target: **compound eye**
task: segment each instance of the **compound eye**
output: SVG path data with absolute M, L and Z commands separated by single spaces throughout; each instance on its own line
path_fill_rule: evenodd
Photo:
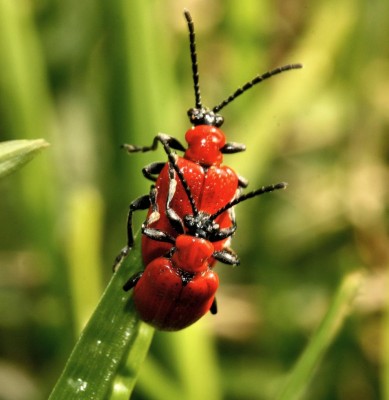
M 191 122 L 193 122 L 196 118 L 196 112 L 197 110 L 192 108 L 187 111 L 187 114 Z
M 217 127 L 223 126 L 221 125 L 224 123 L 224 119 L 221 115 L 217 114 L 215 114 L 215 121 L 214 125 Z
M 193 123 L 193 125 L 198 125 L 203 123 L 204 118 L 204 114 L 202 109 L 192 108 L 187 111 L 187 116 L 188 114 L 191 123 Z
M 215 127 L 219 127 L 223 124 L 224 120 L 222 116 L 213 112 L 213 111 L 203 107 L 199 108 L 192 108 L 187 111 L 187 115 L 188 115 L 191 123 L 196 126 L 203 125 L 207 125 Z

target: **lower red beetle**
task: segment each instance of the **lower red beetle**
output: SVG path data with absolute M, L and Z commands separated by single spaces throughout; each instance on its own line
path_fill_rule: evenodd
M 215 260 L 231 265 L 239 265 L 239 260 L 236 254 L 228 247 L 216 248 L 216 244 L 231 237 L 236 229 L 235 219 L 232 220 L 232 226 L 224 228 L 215 222 L 217 218 L 237 204 L 250 198 L 279 189 L 285 188 L 285 183 L 263 187 L 254 191 L 238 196 L 213 214 L 197 210 L 191 191 L 181 170 L 175 162 L 173 154 L 169 153 L 169 158 L 174 161 L 169 163 L 169 193 L 165 207 L 165 213 L 174 231 L 174 237 L 168 232 L 152 227 L 153 211 L 142 225 L 142 234 L 153 241 L 167 244 L 165 255 L 152 260 L 143 271 L 132 276 L 123 287 L 126 291 L 134 288 L 134 302 L 142 320 L 161 330 L 173 331 L 182 329 L 194 323 L 209 311 L 214 314 L 217 312 L 215 294 L 218 287 L 218 278 L 216 274 L 211 268 Z M 193 208 L 193 212 L 186 214 L 182 219 L 170 205 L 176 193 L 175 189 L 178 184 L 182 184 L 184 192 Z M 152 187 L 148 198 L 150 202 L 150 209 L 157 213 L 155 187 Z
M 209 311 L 216 313 L 215 293 L 218 287 L 219 281 L 217 274 L 211 270 L 209 262 L 214 252 L 214 248 L 211 242 L 201 238 L 197 238 L 187 235 L 180 235 L 176 239 L 170 256 L 157 258 L 148 264 L 143 272 L 137 274 L 125 284 L 124 289 L 128 290 L 134 287 L 134 293 L 133 297 L 136 308 L 142 320 L 161 330 L 173 331 L 182 329 L 192 324 Z

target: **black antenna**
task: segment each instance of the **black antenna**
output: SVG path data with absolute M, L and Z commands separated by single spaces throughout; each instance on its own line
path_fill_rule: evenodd
M 287 187 L 287 183 L 283 182 L 273 185 L 265 186 L 251 192 L 242 195 L 238 197 L 231 201 L 221 208 L 215 213 L 210 216 L 209 218 L 210 220 L 214 220 L 220 215 L 227 210 L 241 202 L 260 195 L 277 190 L 281 189 L 285 189 Z
M 172 161 L 169 156 L 169 161 L 173 166 L 173 167 L 180 179 L 183 186 L 185 192 L 191 205 L 193 215 L 198 215 L 199 213 L 193 197 L 192 194 L 190 187 L 185 178 L 182 172 L 179 168 L 175 160 Z
M 289 64 L 275 69 L 265 73 L 262 75 L 257 75 L 255 78 L 248 82 L 238 89 L 225 100 L 218 105 L 213 108 L 213 112 L 217 112 L 219 111 L 239 96 L 251 88 L 255 85 L 263 81 L 283 72 L 295 69 L 300 69 L 304 66 L 298 63 L 299 64 Z
M 202 108 L 201 97 L 200 93 L 199 78 L 198 66 L 196 49 L 195 36 L 194 26 L 193 21 L 191 15 L 188 10 L 184 9 L 184 15 L 186 19 L 188 25 L 189 33 L 190 48 L 190 52 L 192 67 L 192 71 L 194 87 L 195 97 L 195 107 L 199 109 Z
M 277 190 L 284 189 L 289 185 L 285 182 L 282 182 L 277 184 L 266 186 L 260 188 L 251 192 L 244 194 L 232 200 L 224 206 L 220 208 L 217 212 L 209 216 L 208 220 L 213 221 L 224 212 L 238 204 L 244 201 L 257 196 Z M 176 161 L 175 155 L 170 148 L 166 142 L 162 140 L 161 142 L 168 156 L 169 162 L 173 167 L 179 178 L 183 186 L 185 192 L 191 205 L 192 211 L 194 216 L 200 215 L 195 203 L 190 187 L 185 178 Z
M 183 186 L 185 192 L 191 205 L 192 211 L 194 215 L 198 215 L 200 213 L 199 212 L 196 205 L 194 200 L 192 194 L 190 187 L 185 178 L 182 172 L 177 164 L 176 155 L 171 149 L 164 139 L 162 139 L 161 142 L 168 157 L 169 161 L 169 162 L 173 167 L 179 177 L 180 180 Z

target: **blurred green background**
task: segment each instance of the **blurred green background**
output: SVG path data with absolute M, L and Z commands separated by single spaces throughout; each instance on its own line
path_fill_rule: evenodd
M 192 389 L 205 399 L 270 399 L 318 326 L 342 277 L 355 270 L 366 270 L 367 279 L 357 298 L 352 314 L 316 372 L 306 399 L 368 400 L 389 397 L 389 384 L 385 286 L 389 254 L 387 225 L 389 98 L 389 2 L 352 0 L 282 1 L 256 0 L 120 1 L 0 0 L 0 140 L 45 138 L 52 146 L 20 171 L 0 181 L 0 400 L 45 399 L 58 377 L 77 338 L 111 276 L 112 261 L 125 242 L 125 221 L 129 201 L 147 192 L 150 184 L 139 171 L 145 164 L 166 158 L 162 152 L 129 156 L 119 149 L 121 143 L 150 144 L 156 132 L 165 132 L 182 140 L 188 125 L 186 110 L 194 104 L 186 25 L 181 10 L 190 9 L 196 26 L 201 88 L 205 105 L 214 106 L 257 73 L 291 62 L 302 62 L 305 69 L 282 74 L 256 87 L 223 110 L 227 139 L 247 144 L 247 152 L 225 157 L 225 162 L 250 180 L 250 188 L 287 180 L 288 190 L 267 195 L 236 207 L 239 228 L 232 245 L 241 257 L 241 267 L 216 266 L 221 282 L 218 298 L 219 312 L 180 333 L 156 335 L 133 399 L 167 399 L 163 385 L 179 390 L 184 372 L 196 378 Z M 191 344 L 199 342 L 207 364 L 196 363 Z M 172 380 L 157 383 L 154 367 L 162 368 Z M 135 220 L 140 225 L 143 214 Z

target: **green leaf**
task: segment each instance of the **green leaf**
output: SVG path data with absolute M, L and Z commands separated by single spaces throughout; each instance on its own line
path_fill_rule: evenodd
M 6 176 L 21 167 L 29 161 L 40 151 L 50 145 L 44 139 L 37 139 L 35 140 L 18 140 L 8 141 L 0 143 L 0 177 Z
M 345 319 L 349 313 L 358 290 L 364 281 L 362 272 L 355 272 L 346 276 L 343 280 L 337 292 L 334 296 L 328 311 L 304 352 L 291 372 L 283 390 L 277 398 L 279 400 L 286 400 L 299 399 L 304 391 L 307 387 L 321 359 L 343 325 Z
M 50 396 L 50 400 L 66 399 L 105 399 L 111 395 L 116 399 L 128 399 L 133 388 L 141 365 L 148 351 L 154 331 L 153 328 L 140 321 L 132 301 L 130 294 L 123 291 L 122 286 L 135 270 L 139 270 L 141 265 L 139 250 L 132 250 L 127 260 L 126 264 L 133 266 L 132 271 L 125 265 L 121 266 L 112 278 L 95 311 L 84 330 L 71 355 L 62 374 Z

